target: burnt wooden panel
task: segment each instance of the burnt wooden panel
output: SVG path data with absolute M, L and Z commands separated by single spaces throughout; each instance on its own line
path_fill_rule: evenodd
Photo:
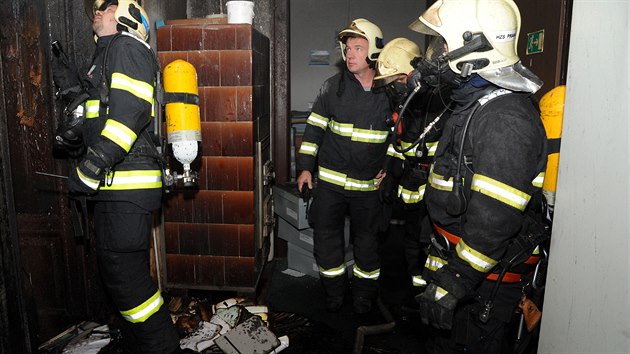
M 9 240 L 15 248 L 16 292 L 8 295 L 21 313 L 8 315 L 20 318 L 24 326 L 17 325 L 18 318 L 8 318 L 12 331 L 24 331 L 10 335 L 13 347 L 9 352 L 31 352 L 42 342 L 59 333 L 61 329 L 86 318 L 88 303 L 88 281 L 82 245 L 76 242 L 70 226 L 68 203 L 63 180 L 37 175 L 36 171 L 66 175 L 67 162 L 54 159 L 52 152 L 52 136 L 60 109 L 55 101 L 49 72 L 50 44 L 53 37 L 61 40 L 66 49 L 89 48 L 78 42 L 87 39 L 91 31 L 81 3 L 66 1 L 48 1 L 44 3 L 21 0 L 12 0 L 0 8 L 0 43 L 3 102 L 2 123 L 5 132 L 0 138 L 8 153 L 2 163 L 3 172 L 7 177 L 3 186 L 7 193 L 7 213 L 13 226 L 9 233 L 0 236 Z M 85 64 L 90 54 L 81 52 L 71 56 L 80 64 Z M 85 36 L 74 30 L 82 19 L 81 28 L 85 28 Z

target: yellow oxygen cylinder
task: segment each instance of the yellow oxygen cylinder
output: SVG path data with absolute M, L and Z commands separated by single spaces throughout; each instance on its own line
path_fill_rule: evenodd
M 178 59 L 168 64 L 163 71 L 163 77 L 167 140 L 172 149 L 173 157 L 183 165 L 184 169 L 182 178 L 185 186 L 195 185 L 197 177 L 195 172 L 191 171 L 190 165 L 198 155 L 199 145 L 201 141 L 201 127 L 197 78 L 197 74 L 193 65 L 183 60 Z
M 560 85 L 546 93 L 541 99 L 539 105 L 541 112 L 541 118 L 546 131 L 548 142 L 548 159 L 543 186 L 543 193 L 548 203 L 552 208 L 555 204 L 555 195 L 556 191 L 558 170 L 560 146 L 562 127 L 566 86 Z

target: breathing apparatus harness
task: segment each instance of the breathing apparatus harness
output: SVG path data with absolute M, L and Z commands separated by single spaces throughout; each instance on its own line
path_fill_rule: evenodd
M 515 265 L 519 264 L 526 260 L 536 247 L 547 241 L 550 237 L 550 227 L 536 217 L 532 211 L 528 211 L 525 215 L 526 221 L 524 229 L 511 243 L 507 250 L 505 255 L 499 262 L 501 269 L 489 296 L 484 302 L 478 316 L 479 320 L 483 323 L 487 323 L 494 305 L 494 300 L 500 285 L 507 272 Z M 467 140 L 469 126 L 474 116 L 478 114 L 489 102 L 499 97 L 513 93 L 509 90 L 500 88 L 491 91 L 462 109 L 468 109 L 470 105 L 474 105 L 466 117 L 459 147 L 456 172 L 453 178 L 453 188 L 448 196 L 446 208 L 447 213 L 453 216 L 461 216 L 467 208 L 467 201 L 463 186 L 463 175 L 462 166 L 474 173 L 470 166 L 473 161 L 465 161 L 464 146 Z M 543 287 L 539 274 L 542 262 L 546 262 L 547 252 L 543 251 L 545 258 L 540 260 L 535 269 L 532 286 Z M 432 242 L 439 248 L 439 244 Z M 538 165 L 539 170 L 543 167 Z
M 164 145 L 161 130 L 161 114 L 160 103 L 163 96 L 160 72 L 160 66 L 154 53 L 148 44 L 129 32 L 121 31 L 114 35 L 107 45 L 104 54 L 100 72 L 100 81 L 98 85 L 100 100 L 101 104 L 109 104 L 110 83 L 107 75 L 109 50 L 113 43 L 118 39 L 127 36 L 136 40 L 146 47 L 151 56 L 156 74 L 156 82 L 153 99 L 157 102 L 153 106 L 154 112 L 157 122 L 152 120 L 150 125 L 144 129 L 137 139 L 138 146 L 135 143 L 128 155 L 132 157 L 147 157 L 153 159 L 159 164 L 162 171 L 164 172 L 167 164 L 166 162 L 165 151 L 160 152 L 158 148 Z M 105 183 L 111 185 L 113 182 L 113 174 L 108 182 L 106 178 Z M 114 173 L 114 170 L 106 169 L 105 176 L 108 176 L 110 172 Z M 164 176 L 162 172 L 163 185 L 165 185 Z
M 433 59 L 415 58 L 411 63 L 414 69 L 409 75 L 407 82 L 408 86 L 413 89 L 409 96 L 403 105 L 392 136 L 392 145 L 397 152 L 404 153 L 410 150 L 420 143 L 445 112 L 450 109 L 450 105 L 445 105 L 445 109 L 430 123 L 426 126 L 424 131 L 409 147 L 402 149 L 397 146 L 398 137 L 396 132 L 403 119 L 404 113 L 413 97 L 425 86 L 440 87 L 443 76 L 448 84 L 459 85 L 470 80 L 473 70 L 482 68 L 488 65 L 488 60 L 484 58 L 460 62 L 457 67 L 462 71 L 458 75 L 450 69 L 448 62 L 462 57 L 470 53 L 487 51 L 493 48 L 486 38 L 483 33 L 473 33 L 469 31 L 465 31 L 462 36 L 464 42 L 463 46 L 452 51 L 444 53 Z M 463 146 L 470 121 L 477 110 L 490 99 L 482 102 L 483 98 L 470 104 L 477 104 L 470 112 L 466 120 L 457 161 L 457 169 L 453 181 L 453 190 L 447 200 L 447 213 L 454 215 L 460 215 L 466 210 L 466 200 L 463 191 L 463 174 L 461 170 L 463 159 Z M 442 48 L 446 43 L 441 43 Z

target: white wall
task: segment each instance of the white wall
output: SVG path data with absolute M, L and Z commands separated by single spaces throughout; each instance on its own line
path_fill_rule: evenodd
M 290 87 L 291 101 L 290 106 L 292 110 L 307 111 L 319 92 L 319 88 L 326 79 L 339 71 L 337 65 L 341 59 L 341 54 L 336 45 L 335 39 L 336 33 L 342 29 L 354 19 L 359 18 L 365 18 L 378 25 L 382 30 L 385 42 L 397 37 L 405 37 L 417 43 L 423 48 L 422 36 L 418 33 L 410 30 L 407 26 L 418 18 L 425 8 L 425 1 L 418 0 L 290 0 L 290 11 L 291 24 L 290 33 Z M 316 50 L 328 50 L 330 54 L 330 66 L 308 66 L 311 49 Z
M 630 353 L 630 310 L 629 285 L 630 281 L 629 212 L 630 187 L 628 103 L 630 99 L 628 62 L 629 36 L 627 0 L 594 1 L 574 0 L 572 17 L 568 74 L 553 235 L 552 239 L 547 289 L 543 313 L 539 353 Z

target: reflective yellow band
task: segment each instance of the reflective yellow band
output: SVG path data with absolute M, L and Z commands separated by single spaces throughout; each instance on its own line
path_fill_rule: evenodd
M 76 168 L 79 179 L 85 184 L 89 187 L 94 190 L 97 190 L 101 181 L 86 176 L 78 167 Z
M 136 140 L 137 136 L 133 131 L 123 124 L 119 122 L 112 119 L 108 119 L 101 133 L 101 135 L 106 137 L 118 145 L 128 153 L 131 147 Z
M 524 211 L 531 197 L 530 195 L 508 185 L 483 175 L 475 174 L 473 176 L 471 188 L 473 190 L 502 202 L 515 208 L 521 211 Z
M 426 260 L 425 264 L 425 268 L 428 269 L 432 271 L 436 271 L 441 268 L 445 265 L 448 264 L 448 261 L 437 256 L 429 255 Z
M 460 258 L 465 261 L 473 268 L 480 272 L 485 273 L 491 270 L 498 262 L 486 256 L 470 247 L 461 239 L 456 247 L 456 251 L 459 257 Z
M 162 188 L 162 170 L 134 170 L 132 171 L 115 171 L 111 172 L 105 176 L 105 182 L 103 186 L 101 186 L 101 190 L 129 190 Z
M 404 149 L 409 149 L 408 151 L 404 152 L 404 155 L 410 157 L 415 157 L 416 155 L 416 151 L 418 150 L 419 146 L 418 144 L 415 148 L 411 149 L 410 148 L 412 145 L 413 144 L 405 141 L 401 141 L 401 148 Z
M 323 181 L 340 186 L 347 190 L 364 191 L 376 191 L 375 183 L 379 180 L 376 179 L 368 180 L 360 180 L 347 177 L 345 174 L 328 169 L 319 166 L 319 178 Z
M 333 278 L 345 274 L 345 265 L 343 264 L 338 267 L 329 269 L 324 269 L 321 267 L 319 267 L 319 271 L 322 276 L 329 278 Z
M 427 156 L 434 156 L 438 146 L 438 142 L 427 142 L 426 145 L 428 152 Z
M 354 128 L 352 134 L 351 140 L 354 141 L 372 143 L 383 143 L 386 141 L 390 131 L 385 130 L 385 131 L 374 130 L 362 129 Z
M 303 141 L 300 147 L 299 153 L 304 154 L 315 156 L 317 155 L 318 149 L 318 145 L 313 143 Z
M 421 275 L 414 275 L 416 276 L 412 276 L 412 285 L 414 286 L 418 286 L 418 287 L 427 285 L 427 281 L 424 279 L 423 279 Z
M 542 188 L 545 176 L 545 172 L 540 172 L 532 182 L 533 187 Z
M 306 123 L 320 128 L 324 130 L 326 130 L 326 129 L 328 125 L 329 119 L 316 113 L 312 112 L 309 116 Z
M 354 263 L 353 270 L 353 274 L 359 278 L 365 279 L 376 280 L 379 278 L 380 274 L 380 269 L 377 269 L 371 272 L 367 272 L 362 270 L 355 264 Z
M 158 311 L 161 306 L 164 302 L 159 290 L 154 294 L 154 295 L 138 306 L 132 309 L 125 311 L 120 311 L 123 317 L 129 322 L 135 323 L 142 322 L 146 321 L 149 317 Z
M 341 136 L 350 137 L 352 141 L 371 143 L 383 143 L 386 141 L 390 131 L 385 130 L 383 131 L 378 130 L 364 129 L 354 128 L 353 124 L 345 123 L 340 123 L 335 121 L 331 119 L 329 123 L 329 127 L 332 132 Z
M 453 179 L 452 177 L 447 180 L 444 180 L 444 177 L 437 174 L 433 172 L 433 168 L 431 168 L 431 171 L 429 177 L 429 184 L 435 189 L 446 191 L 451 191 L 453 187 Z
M 138 80 L 132 78 L 126 75 L 121 73 L 116 72 L 112 74 L 111 88 L 126 91 L 137 97 L 146 101 L 152 105 L 153 103 L 153 93 L 154 89 L 152 85 L 148 83 Z
M 448 291 L 438 286 L 437 287 L 435 295 L 435 301 L 437 301 L 444 297 L 444 296 L 448 294 Z
M 85 113 L 86 119 L 96 118 L 99 116 L 100 104 L 100 100 L 89 100 L 85 102 Z
M 395 150 L 395 148 L 391 144 L 388 146 L 387 155 L 403 160 L 405 160 L 405 158 L 403 154 Z
M 399 185 L 398 190 L 398 196 L 404 203 L 409 204 L 417 203 L 422 200 L 425 192 L 426 184 L 422 184 L 416 191 L 413 191 L 406 189 L 401 185 Z
M 352 135 L 353 128 L 353 124 L 344 123 L 340 123 L 333 120 L 330 120 L 329 125 L 330 130 L 335 133 L 339 135 L 347 137 L 351 137 Z

